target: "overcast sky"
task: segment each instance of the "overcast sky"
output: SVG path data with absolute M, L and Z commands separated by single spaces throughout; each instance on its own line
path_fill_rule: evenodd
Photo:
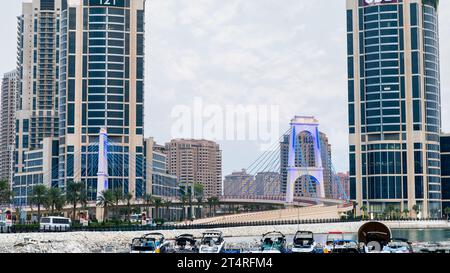
M 334 166 L 337 171 L 347 171 L 348 164 L 346 54 L 345 17 L 345 0 L 161 0 L 147 0 L 146 35 L 146 77 L 145 136 L 153 136 L 162 144 L 170 139 L 174 119 L 171 115 L 174 107 L 182 105 L 192 107 L 194 97 L 201 98 L 205 105 L 212 104 L 220 106 L 231 105 L 280 105 L 280 131 L 286 130 L 291 117 L 295 115 L 314 115 L 320 122 L 320 130 L 328 135 L 332 148 Z M 440 1 L 440 34 L 443 130 L 450 131 L 450 23 L 450 1 Z M 2 1 L 0 12 L 2 41 L 0 45 L 0 72 L 6 72 L 15 68 L 16 58 L 16 17 L 21 12 L 21 0 Z M 223 152 L 223 174 L 249 166 L 260 155 L 260 141 L 219 141 Z

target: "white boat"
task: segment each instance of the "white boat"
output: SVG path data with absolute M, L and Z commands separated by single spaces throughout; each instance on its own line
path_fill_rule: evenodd
M 176 253 L 197 253 L 198 251 L 197 242 L 192 234 L 183 234 L 176 237 L 172 251 Z
M 413 249 L 411 243 L 409 242 L 405 239 L 401 239 L 397 238 L 398 239 L 391 239 L 389 243 L 383 247 L 381 253 L 413 253 Z
M 293 246 L 291 251 L 294 253 L 311 253 L 315 252 L 317 244 L 314 239 L 314 235 L 313 232 L 307 231 L 297 231 L 297 232 L 294 237 L 293 242 Z
M 272 253 L 276 254 L 281 253 L 286 253 L 287 251 L 287 247 L 285 235 L 283 233 L 276 231 L 272 231 L 274 232 L 269 232 L 262 235 L 261 244 L 260 243 L 260 248 L 259 250 L 251 251 L 251 253 L 268 253 L 266 254 Z
M 131 253 L 165 253 L 167 250 L 167 248 L 170 243 L 167 241 L 165 241 L 164 235 L 160 233 L 149 233 L 141 237 L 133 239 L 131 245 Z
M 203 233 L 203 237 L 202 237 L 199 249 L 199 253 L 221 253 L 225 250 L 224 249 L 225 242 L 223 238 L 223 234 L 221 231 L 217 231 L 211 230 L 213 231 L 206 231 Z

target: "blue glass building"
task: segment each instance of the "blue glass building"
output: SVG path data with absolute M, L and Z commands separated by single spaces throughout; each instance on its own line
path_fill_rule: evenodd
M 440 132 L 441 128 L 438 27 L 438 0 L 347 0 L 348 80 L 348 90 L 350 174 L 350 197 L 357 202 L 359 207 L 366 205 L 369 213 L 380 215 L 392 208 L 415 215 L 413 208 L 419 208 L 421 217 L 438 217 L 442 214 L 441 199 Z
M 441 135 L 441 172 L 442 178 L 441 177 L 442 198 L 442 209 L 443 211 L 450 206 L 450 134 Z
M 85 184 L 91 200 L 95 200 L 97 195 L 98 146 L 100 128 L 106 127 L 108 135 L 108 160 L 109 188 L 121 188 L 125 194 L 130 193 L 135 197 L 140 197 L 145 193 L 143 148 L 144 104 L 144 26 L 145 0 L 62 0 L 61 10 L 60 107 L 60 116 L 59 133 L 60 137 L 59 160 L 59 186 L 63 188 L 68 180 L 80 181 Z

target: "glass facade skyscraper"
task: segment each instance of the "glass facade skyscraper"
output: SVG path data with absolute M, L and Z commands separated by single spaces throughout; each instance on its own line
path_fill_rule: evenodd
M 142 197 L 146 190 L 144 180 L 144 140 L 143 135 L 144 117 L 144 22 L 145 0 L 62 0 L 60 79 L 60 113 L 59 186 L 63 187 L 68 180 L 81 181 L 86 185 L 90 200 L 96 200 L 98 149 L 97 145 L 99 132 L 102 127 L 106 128 L 108 135 L 109 158 L 109 188 L 122 188 L 124 193 L 130 193 L 135 197 Z
M 408 210 L 413 216 L 414 208 L 418 207 L 423 217 L 441 217 L 441 198 L 440 133 L 441 127 L 438 30 L 438 0 L 347 0 L 348 79 L 350 164 L 350 198 L 356 201 L 359 207 L 365 205 L 370 213 L 381 215 L 388 208 L 398 209 L 402 212 Z
M 13 191 L 16 204 L 25 205 L 32 185 L 43 183 L 42 179 L 27 179 L 24 174 L 30 170 L 27 166 L 27 153 L 43 148 L 44 139 L 57 137 L 59 118 L 58 114 L 59 106 L 58 96 L 59 92 L 57 83 L 59 68 L 60 14 L 60 1 L 52 0 L 34 0 L 22 3 L 22 14 L 18 17 L 17 68 L 17 82 L 15 122 L 14 173 Z
M 446 208 L 450 207 L 450 134 L 443 134 L 441 137 L 441 164 L 442 168 L 441 171 L 442 179 L 441 177 L 442 191 L 442 209 L 444 213 L 445 208 Z

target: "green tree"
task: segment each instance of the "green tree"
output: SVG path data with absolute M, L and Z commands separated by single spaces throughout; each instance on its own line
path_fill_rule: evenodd
M 0 180 L 0 206 L 3 205 L 9 205 L 13 196 L 13 192 L 10 189 L 10 188 L 9 184 L 7 180 Z
M 30 205 L 36 205 L 37 207 L 38 218 L 38 222 L 40 222 L 41 216 L 41 206 L 42 206 L 47 203 L 48 193 L 47 195 L 48 190 L 46 186 L 42 184 L 38 184 L 38 185 L 33 186 L 29 199 Z
M 385 210 L 385 214 L 389 216 L 390 219 L 394 218 L 393 217 L 393 213 L 395 212 L 395 208 L 394 205 L 390 204 L 386 206 Z
M 124 201 L 126 202 L 126 208 L 127 206 L 126 215 L 127 221 L 130 222 L 131 212 L 132 203 L 133 195 L 130 193 L 126 193 L 124 197 Z
M 144 196 L 144 202 L 146 206 L 146 216 L 149 217 L 150 217 L 150 206 L 152 205 L 153 201 L 153 196 L 151 194 L 147 193 Z
M 405 208 L 403 211 L 404 217 L 407 218 L 408 218 L 408 216 L 410 212 L 408 208 Z
M 450 219 L 450 207 L 446 207 L 443 212 L 444 212 L 445 216 L 446 214 L 447 219 Z
M 124 194 L 123 191 L 121 187 L 120 187 L 113 190 L 112 191 L 114 203 L 114 219 L 117 220 L 120 218 L 119 215 L 119 208 L 120 200 L 121 202 L 124 198 Z
M 363 205 L 360 209 L 362 213 L 362 219 L 366 219 L 367 217 L 367 206 Z
M 153 205 L 155 208 L 155 216 L 154 218 L 156 223 L 159 219 L 159 208 L 163 206 L 163 200 L 160 198 L 158 197 L 153 199 Z
M 86 195 L 84 185 L 80 182 L 68 181 L 66 191 L 66 196 L 67 202 L 73 205 L 72 210 L 73 208 L 72 215 L 72 220 L 75 220 L 76 218 L 77 205 L 83 203 Z
M 216 214 L 216 206 L 220 204 L 219 202 L 219 198 L 217 197 L 211 197 L 207 200 L 210 210 L 210 214 L 211 212 L 211 208 L 213 208 L 213 212 L 212 216 L 215 216 Z
M 49 210 L 51 215 L 55 215 L 55 212 L 60 212 L 63 208 L 66 202 L 65 197 L 61 189 L 59 188 L 53 187 L 47 190 L 47 196 L 45 204 L 44 202 L 45 207 Z
M 203 196 L 198 196 L 197 198 L 196 196 L 197 203 L 197 207 L 200 214 L 198 218 L 202 218 L 202 212 L 201 207 L 203 204 Z
M 165 217 L 166 221 L 170 221 L 170 208 L 172 207 L 173 203 L 172 201 L 168 200 L 166 201 L 164 201 L 164 205 L 166 209 L 166 215 Z
M 114 205 L 114 201 L 115 199 L 114 195 L 112 191 L 108 189 L 101 192 L 100 196 L 98 196 L 97 201 L 97 206 L 101 207 L 104 209 L 103 213 L 103 217 L 104 221 L 107 221 L 108 213 L 108 208 Z
M 420 211 L 420 207 L 416 204 L 414 204 L 412 208 L 415 213 L 415 214 L 417 218 Z

